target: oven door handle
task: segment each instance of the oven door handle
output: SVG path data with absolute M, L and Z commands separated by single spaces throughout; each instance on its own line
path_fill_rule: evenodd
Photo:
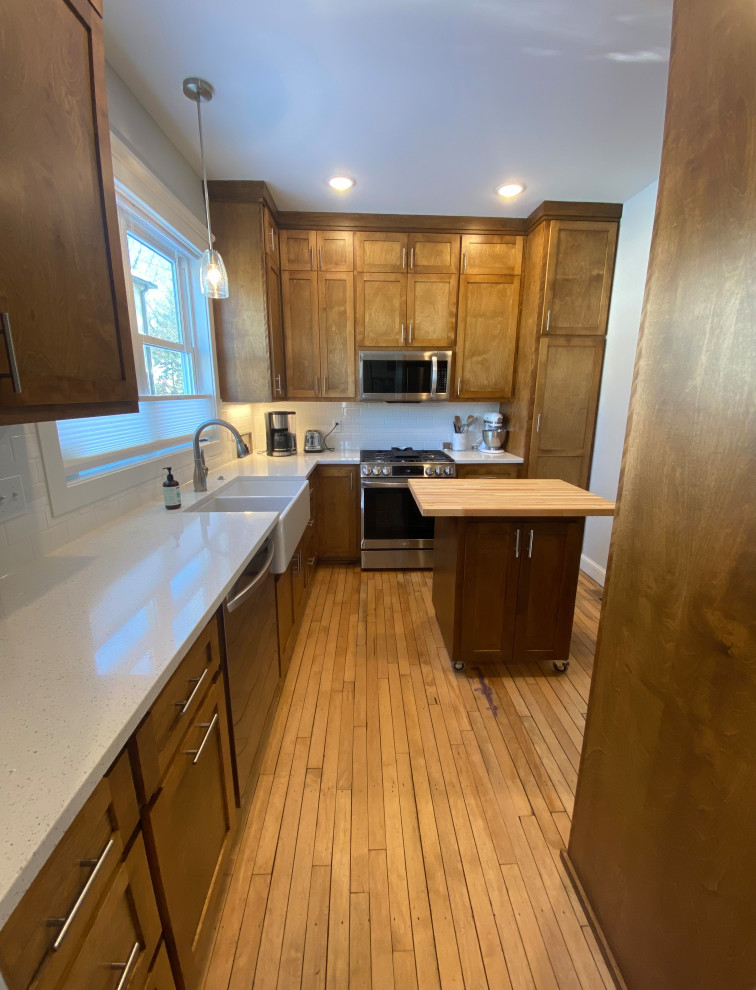
M 409 487 L 408 482 L 404 480 L 388 481 L 375 481 L 362 479 L 362 488 L 384 488 Z
M 431 358 L 431 385 L 430 394 L 432 399 L 437 398 L 438 365 L 438 358 L 437 354 L 433 354 Z

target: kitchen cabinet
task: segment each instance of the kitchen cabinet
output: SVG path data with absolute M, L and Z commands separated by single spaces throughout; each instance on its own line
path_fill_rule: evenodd
M 460 234 L 382 232 L 355 232 L 354 248 L 355 252 L 355 270 L 359 272 L 385 273 L 446 274 L 455 274 L 459 272 L 460 247 Z
M 281 267 L 283 271 L 312 271 L 316 269 L 315 263 L 317 246 L 317 236 L 315 230 L 281 230 L 280 235 L 280 253 Z
M 0 425 L 138 411 L 138 395 L 113 180 L 106 95 L 102 18 L 87 0 L 31 0 L 2 4 L 3 137 L 0 146 L 0 171 L 3 189 L 0 224 Z
M 281 234 L 281 264 L 284 271 L 352 272 L 354 268 L 353 243 L 354 234 L 350 231 L 324 230 L 283 230 Z
M 355 276 L 356 286 L 356 307 L 355 318 L 357 342 L 361 347 L 401 346 L 407 343 L 407 275 L 386 273 L 374 273 L 359 273 Z
M 408 238 L 409 257 L 408 262 L 408 272 L 419 275 L 426 274 L 455 274 L 459 273 L 460 257 L 460 234 L 409 233 Z
M 407 306 L 406 321 L 407 325 L 406 344 L 430 347 L 452 347 L 455 342 L 457 309 L 458 279 L 457 274 L 431 274 L 408 274 L 407 279 Z
M 583 488 L 588 486 L 604 351 L 604 338 L 576 337 L 541 337 L 535 391 L 535 399 L 530 446 L 529 476 L 539 478 L 558 478 Z
M 354 234 L 354 255 L 355 271 L 363 273 L 407 273 L 408 233 L 364 232 L 360 231 Z
M 212 223 L 216 246 L 224 259 L 231 287 L 229 298 L 212 301 L 221 400 L 229 402 L 271 401 L 286 395 L 286 376 L 281 305 L 281 277 L 277 229 L 269 210 L 261 199 L 256 183 L 247 191 L 246 183 L 209 182 Z
M 353 276 L 351 272 L 326 272 L 288 271 L 283 273 L 283 299 L 284 331 L 288 377 L 288 394 L 290 398 L 355 398 L 354 325 L 354 301 Z
M 293 647 L 295 624 L 294 595 L 294 571 L 297 565 L 293 557 L 285 572 L 275 576 L 277 622 L 279 653 L 279 674 L 282 679 L 286 676 L 291 656 L 291 648 Z
M 438 517 L 435 526 L 433 597 L 434 607 L 450 657 L 457 663 L 515 662 L 551 660 L 560 663 L 568 659 L 584 525 L 584 519 L 502 519 Z
M 320 465 L 317 470 L 317 514 L 318 558 L 322 560 L 357 560 L 360 555 L 359 543 L 360 503 L 360 481 L 357 465 Z
M 468 275 L 502 275 L 517 276 L 521 275 L 524 244 L 524 238 L 519 235 L 476 234 L 462 236 L 462 273 Z
M 475 464 L 461 463 L 456 463 L 456 478 L 519 478 L 521 474 L 521 464 L 500 464 L 492 459 L 490 463 Z
M 543 333 L 604 335 L 606 331 L 617 241 L 617 224 L 609 222 L 555 221 L 550 223 L 541 327 Z
M 280 675 L 282 679 L 286 674 L 310 593 L 314 579 L 317 560 L 317 534 L 312 477 L 310 495 L 311 517 L 285 573 L 276 575 L 276 607 L 278 623 Z
M 461 276 L 456 356 L 456 388 L 453 397 L 467 400 L 476 399 L 502 399 L 512 396 L 517 336 L 520 287 L 520 277 L 513 276 L 468 274 Z
M 236 817 L 226 705 L 221 677 L 219 673 L 195 713 L 187 722 L 181 745 L 168 768 L 153 803 L 146 808 L 144 819 L 145 835 L 164 917 L 167 940 L 183 990 L 190 990 L 198 985 L 214 928 L 215 908 L 222 883 L 222 864 L 231 842 Z

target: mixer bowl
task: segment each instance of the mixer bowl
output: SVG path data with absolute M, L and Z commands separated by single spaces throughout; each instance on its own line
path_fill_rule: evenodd
M 483 442 L 487 448 L 495 450 L 502 449 L 506 440 L 508 431 L 506 430 L 482 430 L 482 436 Z

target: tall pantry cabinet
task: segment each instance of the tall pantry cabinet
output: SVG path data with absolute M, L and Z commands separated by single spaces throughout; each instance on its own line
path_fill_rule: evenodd
M 513 401 L 501 405 L 510 422 L 510 450 L 525 458 L 527 477 L 558 478 L 584 488 L 588 486 L 617 240 L 618 220 L 543 220 L 534 226 L 527 237 L 523 294 Z

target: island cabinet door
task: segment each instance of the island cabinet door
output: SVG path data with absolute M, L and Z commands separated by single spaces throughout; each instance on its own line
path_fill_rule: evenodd
M 519 561 L 520 565 L 517 597 L 513 657 L 514 661 L 565 660 L 569 654 L 573 616 L 584 526 L 584 520 L 550 520 L 526 521 L 520 524 L 522 530 Z
M 507 661 L 511 659 L 514 640 L 519 566 L 522 547 L 522 525 L 498 520 L 466 520 L 466 526 L 462 594 L 460 649 L 459 658 L 467 663 Z

